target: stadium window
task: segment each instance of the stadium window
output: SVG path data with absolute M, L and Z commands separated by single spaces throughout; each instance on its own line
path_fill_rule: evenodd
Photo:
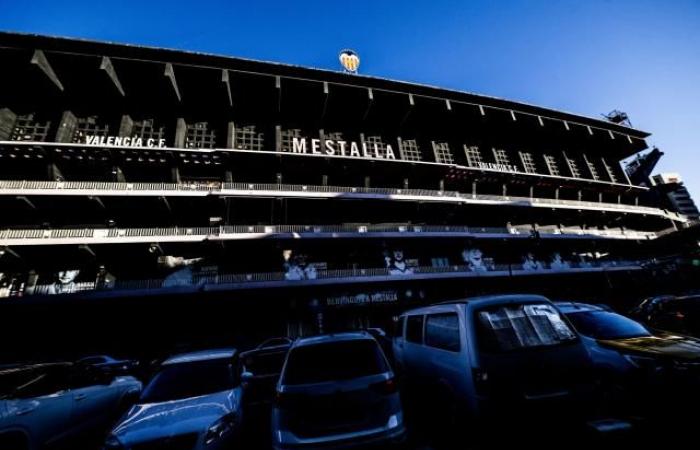
M 373 153 L 376 146 L 381 157 L 387 158 L 387 145 L 383 141 L 381 136 L 367 136 L 363 141 L 366 145 L 369 151 Z M 340 139 L 334 139 L 337 141 L 342 139 L 342 134 Z
M 494 147 L 493 152 L 496 164 L 505 165 L 510 165 L 510 161 L 507 153 L 506 150 L 502 149 L 495 149 Z
M 444 164 L 454 164 L 454 159 L 447 142 L 437 142 L 433 141 L 432 144 L 436 162 Z
M 464 145 L 464 148 L 468 164 L 471 167 L 478 167 L 482 163 L 482 159 L 479 147 L 477 146 L 469 146 Z
M 523 167 L 526 173 L 536 173 L 536 167 L 534 159 L 532 153 L 526 152 L 520 152 L 521 162 L 522 160 Z
M 15 122 L 11 133 L 10 140 L 15 141 L 46 141 L 51 124 L 51 122 L 49 121 L 41 123 L 34 120 L 34 114 L 28 114 L 19 116 L 18 116 Z
M 109 126 L 105 125 L 103 126 L 99 124 L 97 116 L 88 116 L 90 117 L 78 118 L 77 120 L 76 127 L 72 139 L 72 143 L 85 143 L 86 136 L 102 136 L 107 137 L 109 133 Z
M 416 140 L 403 140 L 399 139 L 400 147 L 401 159 L 409 161 L 422 161 L 422 156 L 418 144 Z
M 545 162 L 549 171 L 550 175 L 555 176 L 561 176 L 561 174 L 555 157 L 551 155 L 544 155 Z
M 286 130 L 281 130 L 280 141 L 281 150 L 285 152 L 292 152 L 293 146 L 293 142 L 294 138 L 302 139 L 302 134 L 300 129 L 290 129 Z
M 259 151 L 263 150 L 264 142 L 264 137 L 263 133 L 258 133 L 255 126 L 252 125 L 246 126 L 234 128 L 234 148 L 238 149 Z
M 216 144 L 216 134 L 214 130 L 208 130 L 208 122 L 198 122 L 194 124 L 187 124 L 186 139 L 185 144 L 186 148 L 215 148 Z

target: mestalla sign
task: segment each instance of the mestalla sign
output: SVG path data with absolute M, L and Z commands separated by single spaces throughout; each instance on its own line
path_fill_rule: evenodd
M 385 148 L 380 148 L 378 144 L 358 143 L 354 141 L 350 141 L 326 139 L 325 140 L 294 137 L 292 141 L 292 147 L 288 152 L 299 154 L 307 154 L 331 156 L 339 156 L 372 159 L 384 159 L 395 160 L 396 157 L 391 145 L 387 144 Z

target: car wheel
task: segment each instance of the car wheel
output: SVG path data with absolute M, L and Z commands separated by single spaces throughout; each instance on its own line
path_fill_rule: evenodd
M 5 434 L 0 434 L 0 449 L 7 450 L 30 450 L 29 442 L 25 435 L 21 433 L 9 433 Z

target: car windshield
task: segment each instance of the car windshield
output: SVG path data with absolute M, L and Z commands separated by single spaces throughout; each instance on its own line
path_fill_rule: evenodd
M 358 340 L 335 342 L 303 346 L 293 349 L 289 355 L 283 378 L 283 384 L 292 385 L 351 379 L 381 373 L 388 371 L 387 363 L 377 344 L 374 340 L 363 339 Z
M 574 326 L 582 335 L 597 339 L 621 339 L 648 336 L 652 334 L 642 325 L 635 321 L 616 313 L 607 311 L 588 311 L 586 312 L 578 312 L 567 314 L 567 318 L 572 322 Z
M 217 359 L 211 360 L 166 365 L 155 375 L 142 394 L 141 401 L 145 403 L 163 402 L 199 396 L 230 389 L 236 386 L 236 377 L 231 359 Z
M 522 304 L 514 305 L 500 306 L 479 311 L 478 315 L 480 326 L 481 342 L 485 349 L 493 351 L 509 351 L 533 347 L 550 346 L 576 340 L 577 336 L 552 306 L 547 304 Z

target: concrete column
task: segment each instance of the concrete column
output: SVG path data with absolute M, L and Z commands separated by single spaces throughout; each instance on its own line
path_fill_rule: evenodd
M 60 181 L 64 180 L 64 178 L 60 170 L 56 165 L 55 163 L 49 163 L 48 166 L 48 176 L 49 180 L 54 181 Z
M 324 174 L 322 176 L 322 186 L 328 186 L 328 175 Z
M 475 197 L 477 196 L 477 183 L 478 182 L 474 181 L 472 183 L 472 196 Z
M 187 129 L 187 125 L 184 118 L 177 118 L 176 129 L 174 145 L 175 148 L 184 148 L 185 146 L 186 135 Z
M 408 178 L 404 178 L 403 181 L 403 189 L 408 189 L 409 187 L 409 180 Z
M 224 174 L 224 178 L 226 183 L 232 183 L 233 181 L 232 171 L 230 170 L 226 170 Z
M 445 183 L 444 179 L 440 179 L 439 184 L 439 191 L 443 192 L 445 189 Z
M 555 199 L 558 200 L 559 200 L 560 196 L 560 189 L 558 186 L 555 190 Z
M 582 199 L 582 192 L 583 191 L 579 190 L 578 189 L 577 196 L 578 201 L 581 201 Z
M 75 132 L 77 125 L 77 117 L 70 111 L 64 111 L 57 131 L 55 141 L 58 142 L 67 143 L 72 142 L 73 136 Z
M 175 183 L 179 184 L 181 181 L 181 179 L 179 169 L 178 167 L 172 167 L 171 170 L 171 178 L 173 183 Z
M 129 115 L 122 115 L 119 131 L 119 137 L 131 137 L 133 132 L 133 128 L 134 122 Z
M 112 170 L 113 178 L 114 176 L 114 181 L 119 182 L 125 182 L 126 180 L 123 172 L 121 168 L 117 166 L 114 166 Z
M 8 108 L 2 108 L 0 111 L 0 140 L 9 140 L 13 130 L 16 119 L 16 114 Z
M 530 186 L 529 191 L 529 195 L 532 200 L 534 197 L 534 186 Z
M 226 148 L 232 149 L 234 148 L 235 140 L 235 125 L 233 121 L 229 121 L 228 124 L 227 133 Z
M 276 125 L 275 130 L 275 149 L 278 153 L 282 151 L 282 138 L 281 127 L 280 125 Z
M 365 176 L 364 181 L 364 187 L 366 188 L 370 188 L 370 176 Z
M 504 183 L 502 186 L 502 194 L 505 198 L 507 195 L 507 185 Z

